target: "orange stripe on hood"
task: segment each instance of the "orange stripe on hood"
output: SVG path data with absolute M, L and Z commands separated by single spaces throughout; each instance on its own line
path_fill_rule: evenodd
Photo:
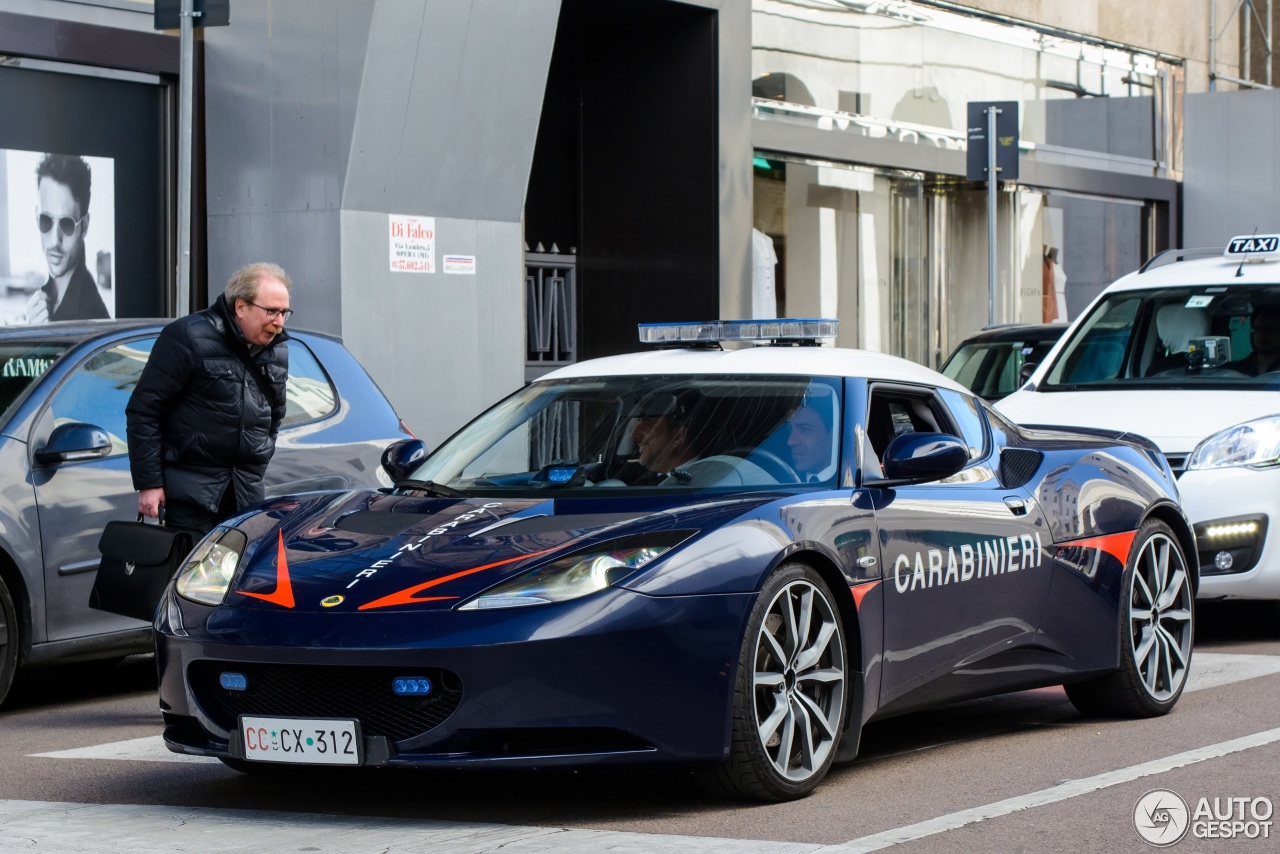
M 554 551 L 561 547 L 556 547 L 499 561 L 447 575 L 397 592 L 360 606 L 360 611 L 393 606 L 459 598 L 456 596 L 416 597 L 415 594 L 455 579 L 507 564 L 528 559 Z
M 295 607 L 295 602 L 287 563 L 285 546 L 283 540 L 283 534 L 280 530 L 276 563 L 277 573 L 276 586 L 272 593 L 266 594 L 240 590 L 241 595 L 259 599 L 291 609 Z

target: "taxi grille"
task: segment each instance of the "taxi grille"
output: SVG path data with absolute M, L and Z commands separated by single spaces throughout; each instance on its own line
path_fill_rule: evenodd
M 428 732 L 443 722 L 458 706 L 462 697 L 462 683 L 454 673 L 437 668 L 399 668 L 298 665 L 285 666 L 235 662 L 199 661 L 190 665 L 188 676 L 191 690 L 204 712 L 221 727 L 234 732 L 241 714 L 269 716 L 359 719 L 363 734 L 399 741 Z M 432 681 L 432 692 L 425 696 L 397 696 L 392 689 L 393 680 L 399 677 L 426 677 Z M 247 689 L 233 692 L 220 687 L 220 674 L 228 671 L 245 675 Z

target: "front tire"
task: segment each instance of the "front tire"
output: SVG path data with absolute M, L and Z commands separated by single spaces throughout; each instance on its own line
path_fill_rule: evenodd
M 0 579 L 0 704 L 3 704 L 12 684 L 16 672 L 22 644 L 21 628 L 13 598 L 3 579 Z
M 844 722 L 848 674 L 843 628 L 835 599 L 817 572 L 804 564 L 784 564 L 766 581 L 749 619 L 738 662 L 729 761 L 703 778 L 716 789 L 732 796 L 771 802 L 795 800 L 811 793 L 825 776 L 835 758 Z
M 1084 714 L 1120 717 L 1152 717 L 1167 714 L 1174 707 L 1184 688 L 1191 660 L 1194 629 L 1194 595 L 1184 554 L 1170 527 L 1153 518 L 1142 525 L 1132 547 L 1123 578 L 1120 634 L 1121 656 L 1120 669 L 1104 677 L 1065 686 L 1069 700 Z

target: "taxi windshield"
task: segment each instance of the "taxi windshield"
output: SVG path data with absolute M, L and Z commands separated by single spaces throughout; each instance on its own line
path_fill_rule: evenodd
M 1040 391 L 1119 388 L 1275 389 L 1280 386 L 1280 284 L 1260 285 L 1194 285 L 1112 293 L 1098 302 L 1075 330 L 1048 370 Z
M 621 491 L 755 491 L 808 483 L 835 484 L 839 461 L 841 381 L 835 378 L 709 375 L 631 376 L 541 381 L 524 388 L 487 411 L 442 445 L 411 476 L 412 480 L 477 494 L 550 490 L 599 495 L 600 488 Z

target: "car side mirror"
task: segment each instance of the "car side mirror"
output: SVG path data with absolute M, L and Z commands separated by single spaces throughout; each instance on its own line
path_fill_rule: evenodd
M 960 471 L 969 461 L 969 452 L 967 446 L 955 436 L 939 433 L 909 433 L 897 437 L 890 442 L 884 453 L 883 466 L 886 479 L 893 481 L 912 482 L 925 482 L 943 479 Z
M 1037 362 L 1026 362 L 1021 367 L 1019 373 L 1019 385 L 1025 384 L 1029 379 L 1039 365 Z
M 71 422 L 58 425 L 53 430 L 44 446 L 35 452 L 34 458 L 37 463 L 43 465 L 52 465 L 60 463 L 103 458 L 111 454 L 112 442 L 108 433 L 98 426 L 84 423 Z
M 394 483 L 408 479 L 413 470 L 428 456 L 427 446 L 419 439 L 408 439 L 394 442 L 385 449 L 381 458 L 381 465 Z

